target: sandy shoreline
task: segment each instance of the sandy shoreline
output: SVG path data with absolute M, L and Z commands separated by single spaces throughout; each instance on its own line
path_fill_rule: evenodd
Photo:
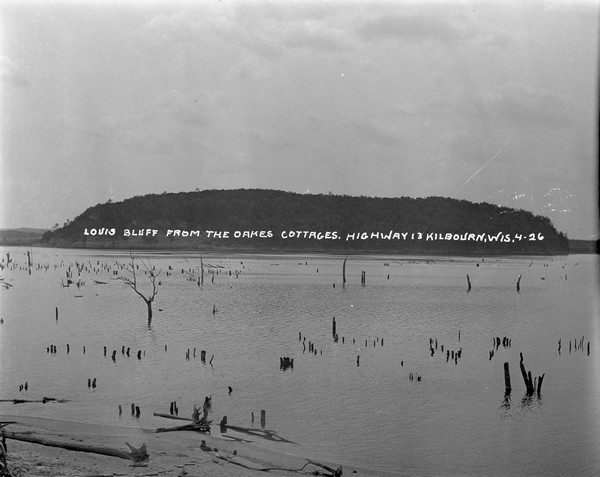
M 205 476 L 226 477 L 270 475 L 278 476 L 307 475 L 332 475 L 323 468 L 309 463 L 305 458 L 288 453 L 275 451 L 263 447 L 257 442 L 245 442 L 247 436 L 233 434 L 230 438 L 214 437 L 210 435 L 187 431 L 155 433 L 153 429 L 140 429 L 116 426 L 97 425 L 21 416 L 0 415 L 0 422 L 15 422 L 5 427 L 7 433 L 21 433 L 54 441 L 120 449 L 128 452 L 127 442 L 136 448 L 146 444 L 150 460 L 140 464 L 120 458 L 7 439 L 8 455 L 7 462 L 13 477 L 27 477 L 50 476 L 58 477 L 159 476 Z M 375 475 L 355 468 L 343 466 L 343 474 L 362 476 Z M 336 469 L 339 464 L 319 462 Z

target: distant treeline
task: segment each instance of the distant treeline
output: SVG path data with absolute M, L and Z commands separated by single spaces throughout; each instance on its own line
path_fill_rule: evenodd
M 556 230 L 549 219 L 524 210 L 440 197 L 418 198 L 381 198 L 315 194 L 299 194 L 274 190 L 243 189 L 154 194 L 134 197 L 121 202 L 97 204 L 60 228 L 43 234 L 41 244 L 46 246 L 131 249 L 144 248 L 207 250 L 237 249 L 241 250 L 309 252 L 313 251 L 346 252 L 375 252 L 441 254 L 564 254 L 570 252 L 567 237 Z M 211 237 L 206 231 L 215 232 Z
M 569 249 L 570 253 L 577 254 L 595 254 L 599 253 L 600 249 L 600 240 L 569 240 Z
M 14 229 L 0 229 L 0 245 L 25 246 L 34 245 L 38 245 L 41 243 L 41 239 L 43 235 L 48 229 L 20 228 Z

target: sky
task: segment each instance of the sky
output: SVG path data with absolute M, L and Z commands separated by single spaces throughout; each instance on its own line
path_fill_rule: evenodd
M 93 205 L 145 194 L 213 189 L 268 188 L 295 192 L 393 197 L 441 196 L 513 207 L 546 216 L 570 238 L 598 238 L 598 47 L 599 3 L 590 1 L 331 1 L 252 0 L 150 1 L 5 1 L 0 2 L 0 227 L 50 227 L 71 220 Z

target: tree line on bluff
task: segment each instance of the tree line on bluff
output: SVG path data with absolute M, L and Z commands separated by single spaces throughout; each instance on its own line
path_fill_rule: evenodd
M 385 198 L 314 194 L 299 194 L 274 190 L 242 189 L 153 194 L 131 198 L 120 202 L 95 205 L 59 229 L 46 232 L 42 238 L 42 243 L 49 246 L 143 248 L 184 246 L 188 248 L 233 247 L 302 250 L 339 250 L 450 253 L 527 253 L 548 254 L 569 253 L 567 236 L 556 230 L 549 219 L 524 210 L 440 197 L 416 198 Z M 493 242 L 450 240 L 424 241 L 427 233 L 448 234 L 502 234 L 510 236 L 511 242 Z M 266 239 L 206 239 L 205 230 L 225 231 L 273 231 L 273 237 Z M 346 240 L 347 234 L 379 232 L 387 234 L 391 231 L 411 234 L 421 232 L 422 240 L 386 240 L 382 239 Z M 340 240 L 283 239 L 280 231 L 337 231 Z M 123 229 L 160 229 L 160 234 L 140 239 L 122 237 Z M 167 229 L 201 230 L 201 238 L 182 239 L 164 236 Z M 115 228 L 115 236 L 84 236 L 84 229 Z

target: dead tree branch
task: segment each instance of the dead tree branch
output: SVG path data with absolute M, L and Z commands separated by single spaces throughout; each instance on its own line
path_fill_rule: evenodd
M 143 299 L 147 307 L 148 325 L 150 328 L 153 314 L 152 308 L 152 304 L 158 292 L 157 279 L 161 272 L 156 270 L 151 264 L 149 260 L 145 261 L 140 258 L 138 258 L 145 270 L 144 273 L 147 276 L 151 286 L 151 291 L 146 293 L 140 292 L 140 285 L 138 282 L 138 273 L 139 267 L 135 264 L 136 257 L 130 252 L 131 262 L 127 265 L 121 266 L 126 273 L 126 276 L 121 276 L 117 278 L 131 288 L 138 296 Z

